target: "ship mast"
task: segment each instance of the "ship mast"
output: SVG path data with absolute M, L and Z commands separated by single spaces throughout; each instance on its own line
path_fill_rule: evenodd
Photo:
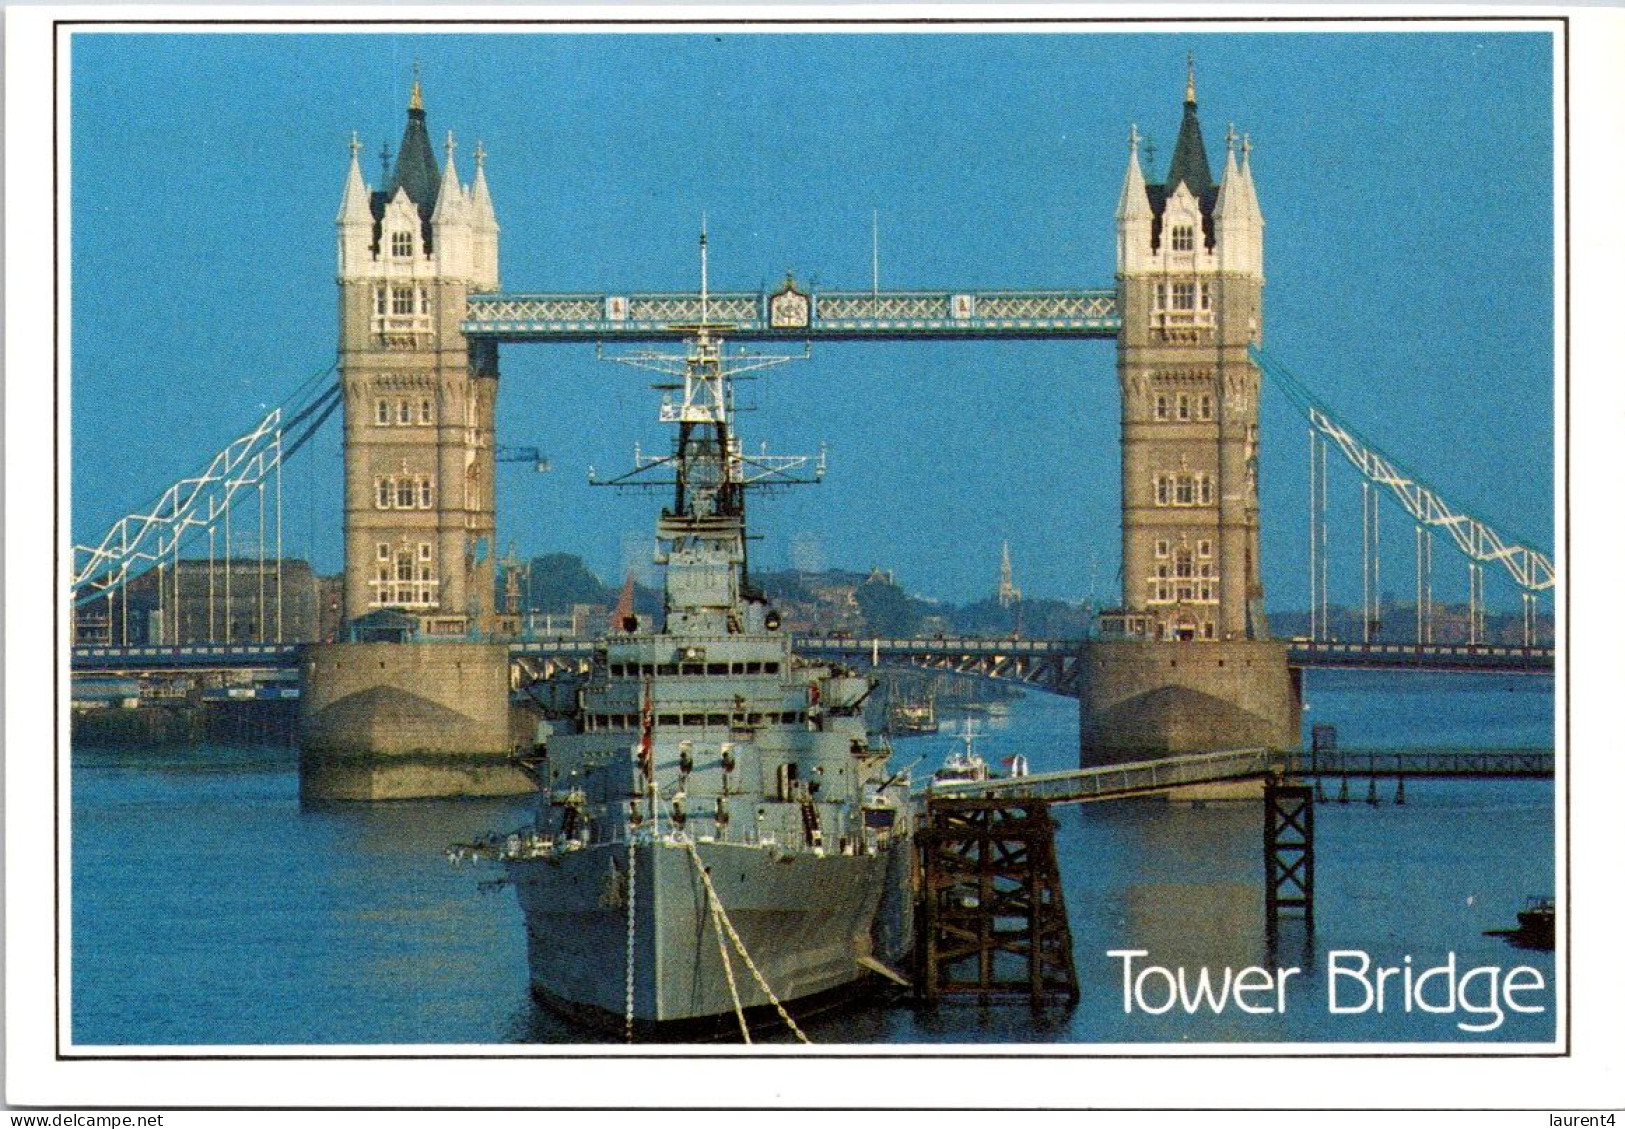
M 702 630 L 741 630 L 740 606 L 748 596 L 744 492 L 749 488 L 772 488 L 821 481 L 825 468 L 825 456 L 745 455 L 733 425 L 733 379 L 802 358 L 791 355 L 725 354 L 723 337 L 732 326 L 711 317 L 708 270 L 708 240 L 702 225 L 700 240 L 700 320 L 673 328 L 684 335 L 686 350 L 680 355 L 647 349 L 607 357 L 611 360 L 681 379 L 654 386 L 664 393 L 658 419 L 677 428 L 671 455 L 651 456 L 637 450 L 633 470 L 595 485 L 673 488 L 672 504 L 661 512 L 656 532 L 663 549 L 658 561 L 666 564 L 667 630 Z M 730 579 L 724 586 L 715 582 L 718 566 L 725 568 Z

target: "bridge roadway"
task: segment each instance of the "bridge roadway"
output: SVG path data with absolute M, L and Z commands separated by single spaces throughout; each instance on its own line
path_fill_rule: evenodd
M 1058 694 L 1076 696 L 1080 691 L 1082 645 L 1076 640 L 957 638 L 907 639 L 864 639 L 814 635 L 797 638 L 798 653 L 855 665 L 912 666 L 1019 681 Z M 1347 643 L 1294 639 L 1288 641 L 1289 664 L 1304 669 L 1350 669 L 1551 674 L 1555 666 L 1555 649 L 1456 644 Z M 294 667 L 299 644 L 251 644 L 126 647 L 77 646 L 72 649 L 71 670 L 79 674 L 122 674 L 176 670 L 285 670 Z M 595 640 L 558 637 L 513 641 L 510 651 L 515 658 L 586 659 L 596 647 Z
M 1322 752 L 1239 749 L 991 780 L 935 783 L 923 795 L 931 804 L 1044 802 L 1050 804 L 1093 802 L 1152 794 L 1183 786 L 1276 777 L 1334 776 L 1492 778 L 1552 778 L 1555 773 L 1555 753 L 1550 750 L 1524 749 L 1476 750 L 1409 750 Z

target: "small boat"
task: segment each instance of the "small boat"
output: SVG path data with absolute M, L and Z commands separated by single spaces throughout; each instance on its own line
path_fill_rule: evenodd
M 1556 912 L 1554 900 L 1548 896 L 1532 896 L 1527 899 L 1525 908 L 1517 914 L 1518 928 L 1485 931 L 1485 935 L 1503 937 L 1516 947 L 1549 951 L 1555 948 Z
M 992 776 L 989 766 L 975 750 L 975 739 L 979 734 L 973 721 L 966 719 L 960 734 L 962 747 L 953 751 L 933 774 L 931 780 L 931 787 L 964 783 L 983 782 Z
M 929 695 L 922 701 L 903 700 L 897 703 L 891 708 L 890 724 L 893 730 L 902 735 L 912 735 L 936 733 L 940 729 L 936 713 L 934 695 Z
M 1556 911 L 1553 898 L 1545 896 L 1532 896 L 1527 901 L 1525 909 L 1517 914 L 1519 925 L 1516 935 L 1521 942 L 1532 948 L 1550 949 L 1555 948 Z

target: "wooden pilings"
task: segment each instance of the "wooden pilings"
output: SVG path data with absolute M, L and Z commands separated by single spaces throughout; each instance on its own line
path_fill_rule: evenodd
M 917 997 L 932 1005 L 946 995 L 973 995 L 984 1004 L 1000 997 L 1025 996 L 1033 1006 L 1056 1003 L 1075 1004 L 1080 996 L 1054 843 L 1054 825 L 1045 803 L 983 800 L 931 801 L 917 836 L 921 875 L 915 982 Z

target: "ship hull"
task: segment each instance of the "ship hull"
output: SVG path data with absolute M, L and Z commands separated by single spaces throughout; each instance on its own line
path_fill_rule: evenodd
M 871 986 L 876 979 L 864 960 L 896 965 L 906 955 L 910 941 L 910 855 L 908 842 L 899 838 L 872 855 L 821 855 L 744 844 L 698 843 L 694 847 L 726 914 L 722 940 L 729 960 L 725 965 L 709 896 L 689 847 L 670 840 L 605 844 L 508 864 L 525 919 L 531 987 L 534 996 L 566 1018 L 598 1028 L 624 1030 L 629 1010 L 637 1033 L 734 1024 L 735 1009 L 773 1012 L 774 996 L 792 1013 Z M 727 933 L 730 924 L 773 996 L 757 980 Z

